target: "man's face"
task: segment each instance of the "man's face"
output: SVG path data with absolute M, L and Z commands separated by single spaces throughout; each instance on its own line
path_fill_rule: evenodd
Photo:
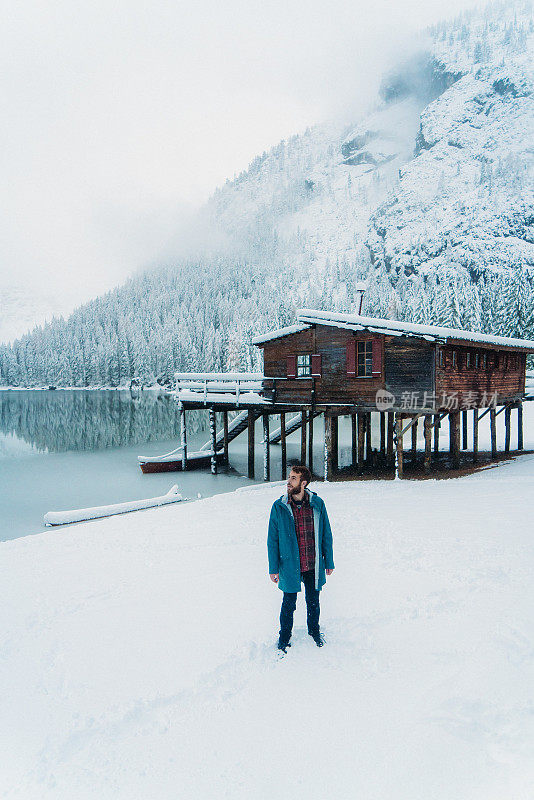
M 301 492 L 302 483 L 307 484 L 303 480 L 302 475 L 291 470 L 288 479 L 287 486 L 288 494 L 291 495 L 295 494 L 297 495 Z

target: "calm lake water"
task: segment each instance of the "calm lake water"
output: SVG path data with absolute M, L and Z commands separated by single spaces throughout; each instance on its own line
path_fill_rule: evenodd
M 247 466 L 247 437 L 245 432 L 230 444 L 230 467 L 216 476 L 210 474 L 209 467 L 197 471 L 142 475 L 136 455 L 156 455 L 171 451 L 179 445 L 179 423 L 175 401 L 167 395 L 149 391 L 133 397 L 129 391 L 90 390 L 22 391 L 0 390 L 0 541 L 45 531 L 43 516 L 46 512 L 81 508 L 157 496 L 166 493 L 175 482 L 185 497 L 209 496 L 254 483 L 245 477 Z M 188 412 L 188 446 L 196 451 L 209 437 L 207 411 Z M 316 419 L 314 430 L 314 458 L 317 469 L 321 468 L 323 423 Z M 261 480 L 263 473 L 262 436 L 261 421 L 256 426 L 256 477 Z M 271 446 L 271 480 L 281 480 L 280 446 Z M 288 460 L 298 460 L 300 452 L 300 432 L 288 436 Z M 277 425 L 272 418 L 272 430 Z

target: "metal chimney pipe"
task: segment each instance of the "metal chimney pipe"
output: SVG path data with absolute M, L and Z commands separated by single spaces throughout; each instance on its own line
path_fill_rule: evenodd
M 358 307 L 358 312 L 357 310 L 358 315 L 361 315 L 363 300 L 364 295 L 367 288 L 367 284 L 365 281 L 361 281 L 356 284 L 355 288 L 355 292 L 359 297 L 359 302 L 357 299 Z

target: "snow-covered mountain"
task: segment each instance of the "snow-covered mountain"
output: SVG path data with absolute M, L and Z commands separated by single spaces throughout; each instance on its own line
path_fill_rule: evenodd
M 117 383 L 137 374 L 148 380 L 170 376 L 174 369 L 259 368 L 259 355 L 249 342 L 255 333 L 293 322 L 297 306 L 352 309 L 354 283 L 367 279 L 366 313 L 518 336 L 534 337 L 533 147 L 534 143 L 533 72 L 534 27 L 532 2 L 520 0 L 514 3 L 496 3 L 431 28 L 417 49 L 384 78 L 376 104 L 350 126 L 333 123 L 314 127 L 258 156 L 246 171 L 216 191 L 197 219 L 202 242 L 180 265 L 138 275 L 117 290 L 82 307 L 65 323 L 56 322 L 0 351 L 0 383 Z

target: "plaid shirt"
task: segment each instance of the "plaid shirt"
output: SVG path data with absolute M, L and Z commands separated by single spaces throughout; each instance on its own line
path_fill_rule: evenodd
M 300 568 L 302 573 L 315 568 L 315 542 L 313 516 L 313 510 L 309 502 L 306 493 L 299 509 L 291 497 L 290 502 L 294 517 L 300 557 Z

